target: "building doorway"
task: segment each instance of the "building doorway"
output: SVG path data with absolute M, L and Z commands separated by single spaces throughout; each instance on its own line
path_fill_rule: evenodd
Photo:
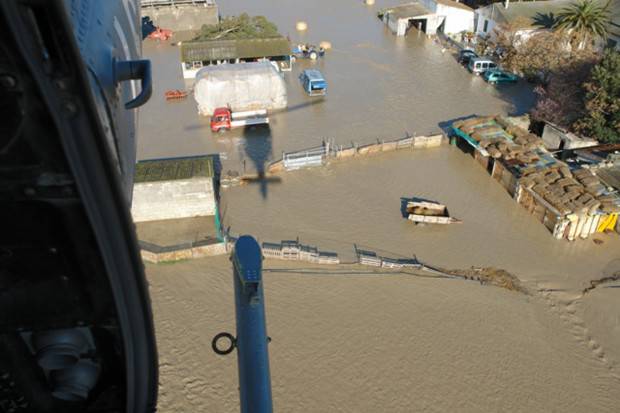
M 423 18 L 419 19 L 415 18 L 413 19 L 409 19 L 408 22 L 408 26 L 407 30 L 408 32 L 411 28 L 415 28 L 421 32 L 426 33 L 427 23 L 427 18 Z

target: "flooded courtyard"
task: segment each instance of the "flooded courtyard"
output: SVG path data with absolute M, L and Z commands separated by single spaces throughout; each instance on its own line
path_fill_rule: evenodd
M 165 90 L 191 88 L 194 82 L 182 79 L 178 47 L 152 41 L 144 41 L 144 55 L 153 61 L 154 91 L 150 102 L 141 110 L 138 147 L 138 159 L 147 159 L 210 153 L 222 154 L 224 168 L 242 172 L 244 159 L 246 170 L 254 170 L 281 156 L 282 151 L 293 151 L 318 145 L 325 139 L 333 139 L 337 144 L 364 143 L 436 131 L 453 119 L 474 114 L 504 113 L 520 114 L 528 110 L 534 102 L 532 86 L 524 82 L 496 87 L 473 75 L 460 65 L 449 51 L 442 52 L 442 46 L 414 30 L 405 38 L 394 37 L 376 16 L 377 10 L 391 3 L 382 1 L 373 6 L 367 6 L 357 1 L 332 2 L 274 1 L 228 1 L 220 3 L 220 14 L 231 15 L 247 12 L 251 15 L 265 15 L 277 25 L 281 33 L 290 37 L 292 43 L 330 41 L 334 47 L 319 61 L 297 60 L 292 71 L 283 73 L 287 85 L 288 107 L 286 111 L 270 115 L 270 128 L 259 128 L 247 131 L 237 130 L 221 135 L 211 134 L 208 118 L 199 117 L 193 96 L 182 102 L 168 103 L 164 98 Z M 298 80 L 299 73 L 309 67 L 319 68 L 329 83 L 326 98 L 310 98 L 304 94 Z M 295 31 L 295 22 L 299 20 L 308 21 L 308 30 L 302 33 Z

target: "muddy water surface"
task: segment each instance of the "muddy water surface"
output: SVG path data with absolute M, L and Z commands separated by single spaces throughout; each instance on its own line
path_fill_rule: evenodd
M 247 12 L 252 15 L 264 15 L 276 23 L 282 34 L 290 36 L 292 43 L 330 41 L 334 48 L 320 61 L 297 60 L 292 71 L 283 73 L 287 83 L 289 104 L 286 112 L 271 115 L 271 128 L 246 131 L 236 130 L 221 136 L 211 134 L 207 119 L 198 116 L 193 98 L 177 103 L 166 103 L 162 95 L 168 89 L 191 88 L 192 82 L 183 81 L 179 61 L 179 48 L 150 40 L 144 43 L 144 54 L 152 60 L 155 80 L 153 98 L 141 111 L 138 155 L 140 159 L 222 152 L 225 164 L 236 170 L 243 170 L 243 159 L 247 170 L 258 169 L 267 162 L 281 156 L 281 152 L 301 149 L 320 144 L 323 139 L 333 139 L 340 144 L 348 144 L 352 141 L 368 143 L 376 140 L 403 137 L 406 133 L 422 134 L 438 130 L 441 124 L 452 119 L 473 114 L 504 113 L 522 113 L 530 107 L 534 98 L 531 87 L 526 83 L 496 87 L 489 85 L 457 64 L 450 51 L 442 52 L 442 47 L 415 30 L 405 38 L 394 37 L 376 16 L 377 11 L 388 3 L 380 1 L 374 6 L 366 6 L 359 1 L 336 1 L 268 0 L 251 1 L 232 0 L 220 2 L 220 14 L 229 15 Z M 328 95 L 324 98 L 311 98 L 304 95 L 298 80 L 299 71 L 311 67 L 320 69 L 329 83 Z M 302 33 L 295 31 L 295 22 L 304 19 L 310 28 Z

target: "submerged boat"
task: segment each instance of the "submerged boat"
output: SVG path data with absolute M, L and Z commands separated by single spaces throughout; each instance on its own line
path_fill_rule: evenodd
M 188 96 L 189 92 L 185 90 L 180 90 L 176 89 L 178 90 L 169 90 L 165 92 L 165 96 L 166 100 L 178 100 L 186 98 Z
M 408 219 L 418 224 L 445 224 L 462 223 L 462 221 L 456 218 L 450 217 L 447 207 L 445 205 L 433 202 L 423 201 L 407 201 L 406 210 L 408 214 Z

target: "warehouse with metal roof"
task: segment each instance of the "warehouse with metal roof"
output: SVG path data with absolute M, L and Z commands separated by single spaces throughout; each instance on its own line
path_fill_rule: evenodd
M 132 215 L 135 222 L 142 222 L 208 216 L 213 216 L 217 215 L 216 173 L 213 156 L 209 155 L 199 156 L 141 161 L 136 164 L 133 194 Z
M 184 78 L 194 78 L 198 70 L 205 66 L 213 65 L 228 64 L 262 61 L 270 61 L 279 71 L 290 71 L 292 67 L 290 42 L 284 37 L 269 38 L 243 39 L 197 41 L 185 42 L 181 44 L 181 53 L 180 57 Z

